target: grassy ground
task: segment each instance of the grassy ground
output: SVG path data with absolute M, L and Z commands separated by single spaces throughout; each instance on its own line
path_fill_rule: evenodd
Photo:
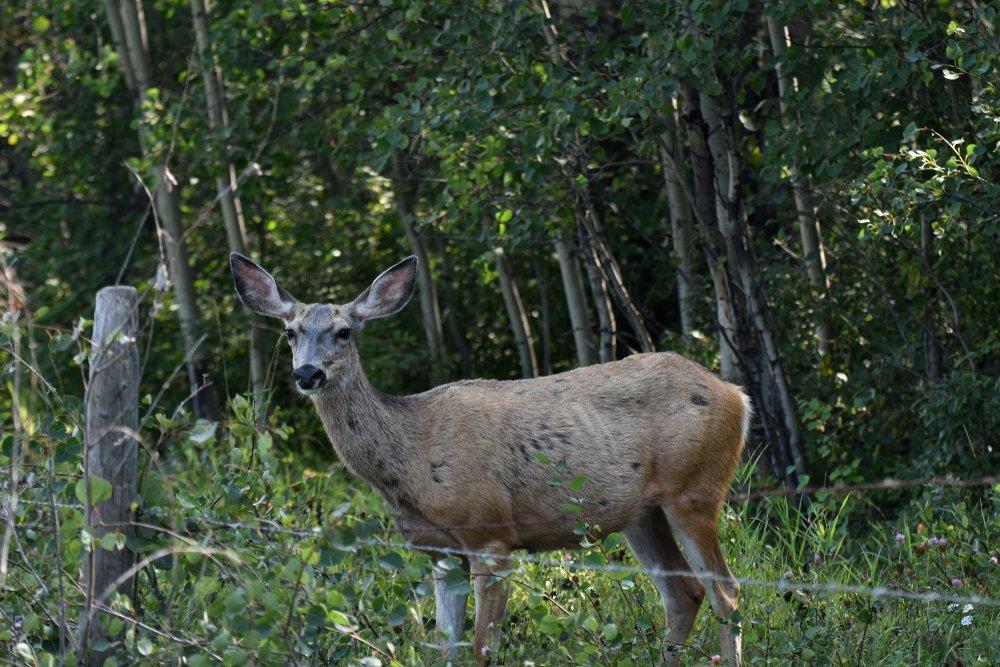
M 120 664 L 326 664 L 343 663 L 420 665 L 442 663 L 432 635 L 434 609 L 427 556 L 382 544 L 399 542 L 383 504 L 365 484 L 349 477 L 329 456 L 298 452 L 300 438 L 284 428 L 260 433 L 251 425 L 249 405 L 238 400 L 231 423 L 217 429 L 161 417 L 149 436 L 173 454 L 144 460 L 138 534 L 130 544 L 143 558 L 165 547 L 187 552 L 153 560 L 138 575 L 138 596 L 114 600 L 121 616 L 110 629 L 124 632 Z M 1000 598 L 1000 531 L 1000 488 L 970 490 L 932 488 L 847 495 L 813 495 L 808 506 L 780 496 L 727 505 L 722 522 L 724 546 L 735 575 L 759 583 L 744 585 L 741 599 L 745 658 L 749 664 L 1000 664 L 1000 607 L 874 597 L 864 592 L 823 588 L 827 585 Z M 552 563 L 517 562 L 508 576 L 513 588 L 500 663 L 649 665 L 658 653 L 663 610 L 649 579 L 628 569 L 638 567 L 620 538 L 614 534 L 586 550 L 541 555 Z M 47 486 L 40 473 L 25 495 L 17 515 L 18 539 L 0 607 L 5 617 L 0 636 L 9 660 L 53 665 L 70 644 L 80 605 L 79 567 L 88 538 L 79 508 L 58 509 L 59 529 L 54 531 Z M 79 464 L 74 429 L 53 429 L 33 437 L 36 471 L 55 470 L 54 499 L 72 505 Z M 718 649 L 718 625 L 705 603 L 683 658 L 684 664 L 709 664 Z M 747 465 L 736 482 L 744 490 L 754 477 Z M 118 548 L 122 541 L 111 537 L 92 548 Z M 62 617 L 69 622 L 60 639 Z

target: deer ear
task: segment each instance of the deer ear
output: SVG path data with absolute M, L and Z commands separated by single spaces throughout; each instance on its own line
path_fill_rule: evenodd
M 367 289 L 352 302 L 351 309 L 352 316 L 362 321 L 392 315 L 400 311 L 409 301 L 412 295 L 417 273 L 417 261 L 415 256 L 410 256 L 381 273 Z
M 275 318 L 288 319 L 292 312 L 297 301 L 264 269 L 243 255 L 233 252 L 230 256 L 230 262 L 236 289 L 242 302 L 251 310 L 259 314 Z

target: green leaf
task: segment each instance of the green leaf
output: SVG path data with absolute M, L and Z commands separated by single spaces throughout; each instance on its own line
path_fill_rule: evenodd
M 101 537 L 100 544 L 103 549 L 110 551 L 116 551 L 124 548 L 126 541 L 125 537 L 122 533 L 116 532 L 110 532 Z
M 218 590 L 220 583 L 218 577 L 210 576 L 203 576 L 196 581 L 195 590 L 199 596 L 205 596 L 213 593 Z
M 583 475 L 577 475 L 572 481 L 569 485 L 569 488 L 575 492 L 579 492 L 587 481 L 587 477 Z
M 388 552 L 380 558 L 379 562 L 382 567 L 392 570 L 397 570 L 404 567 L 404 562 L 401 556 L 395 552 Z
M 567 512 L 574 514 L 582 514 L 583 508 L 579 504 L 573 503 L 561 503 L 560 508 Z
M 395 627 L 401 626 L 406 620 L 408 614 L 408 610 L 406 606 L 402 604 L 397 604 L 390 612 L 388 616 L 388 622 L 390 626 Z
M 220 651 L 226 648 L 229 644 L 230 640 L 230 634 L 224 630 L 211 640 L 210 645 L 215 651 Z
M 446 590 L 453 594 L 468 594 L 472 591 L 470 580 L 468 575 L 464 569 L 460 567 L 454 567 L 448 571 L 445 577 Z
M 223 659 L 223 664 L 227 666 L 237 666 L 244 665 L 250 656 L 246 650 L 235 648 L 237 649 L 226 649 Z
M 95 475 L 90 475 L 90 489 L 91 501 L 95 504 L 102 502 L 111 498 L 112 494 L 112 486 L 107 480 Z M 79 479 L 75 486 L 75 494 L 78 501 L 82 504 L 87 505 L 87 482 L 83 479 Z
M 204 420 L 199 420 L 192 429 L 188 437 L 194 444 L 204 444 L 213 440 L 216 432 L 217 426 L 215 422 Z
M 151 655 L 153 648 L 153 644 L 149 637 L 143 636 L 136 641 L 136 649 L 140 655 L 147 656 Z
M 539 630 L 545 634 L 552 635 L 558 635 L 562 630 L 562 625 L 556 617 L 546 614 L 539 622 L 538 626 Z

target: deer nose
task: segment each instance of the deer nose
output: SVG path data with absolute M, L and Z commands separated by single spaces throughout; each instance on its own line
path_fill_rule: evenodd
M 293 378 L 298 387 L 305 390 L 317 389 L 322 387 L 325 383 L 327 378 L 322 370 L 312 365 L 307 364 L 293 370 Z

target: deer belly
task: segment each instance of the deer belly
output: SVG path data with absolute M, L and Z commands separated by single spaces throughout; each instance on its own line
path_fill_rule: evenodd
M 462 545 L 456 538 L 449 527 L 436 525 L 430 521 L 411 503 L 404 499 L 397 504 L 399 514 L 396 520 L 397 529 L 410 547 L 418 550 L 451 549 L 461 549 Z

